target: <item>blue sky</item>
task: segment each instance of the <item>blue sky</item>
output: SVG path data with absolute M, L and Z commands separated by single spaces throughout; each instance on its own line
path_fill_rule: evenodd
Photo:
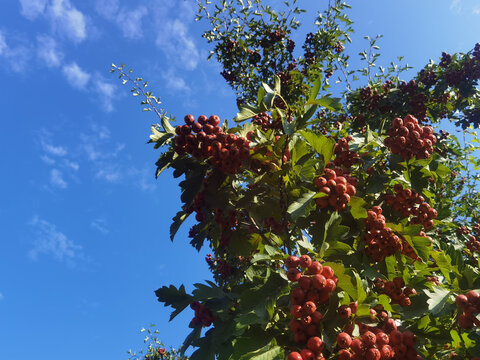
M 138 0 L 1 0 L 0 25 L 0 78 L 2 82 L 0 101 L 0 162 L 3 168 L 0 180 L 0 359 L 74 360 L 79 359 L 127 359 L 126 350 L 140 348 L 143 339 L 138 330 L 155 322 L 166 344 L 179 345 L 187 332 L 187 325 L 192 316 L 188 311 L 172 323 L 168 323 L 169 310 L 157 303 L 153 291 L 162 285 L 185 283 L 190 290 L 192 283 L 211 278 L 204 260 L 207 249 L 199 254 L 187 245 L 188 225 L 182 228 L 174 244 L 167 238 L 170 220 L 180 206 L 178 188 L 168 172 L 158 180 L 154 180 L 154 163 L 159 154 L 146 144 L 150 125 L 158 120 L 150 113 L 142 113 L 138 101 L 109 71 L 111 63 L 125 63 L 146 79 L 169 113 L 181 118 L 186 114 L 214 114 L 231 119 L 235 114 L 235 96 L 221 78 L 218 64 L 206 61 L 209 47 L 200 36 L 206 24 L 193 22 L 195 7 L 191 1 Z M 442 51 L 469 51 L 480 38 L 480 1 L 464 0 L 384 1 L 361 1 L 349 14 L 356 24 L 355 44 L 348 49 L 354 56 L 365 47 L 364 35 L 385 34 L 380 43 L 386 65 L 400 55 L 418 69 L 431 58 L 437 58 Z M 326 2 L 304 1 L 305 7 L 310 10 L 304 17 L 305 32 L 309 30 L 315 14 L 314 5 Z M 304 36 L 303 31 L 297 42 L 299 48 Z

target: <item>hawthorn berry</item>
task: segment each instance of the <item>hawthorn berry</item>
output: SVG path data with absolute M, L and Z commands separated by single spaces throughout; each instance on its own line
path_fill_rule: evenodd
M 338 347 L 345 349 L 349 347 L 352 343 L 352 339 L 350 335 L 344 332 L 338 334 L 336 339 Z

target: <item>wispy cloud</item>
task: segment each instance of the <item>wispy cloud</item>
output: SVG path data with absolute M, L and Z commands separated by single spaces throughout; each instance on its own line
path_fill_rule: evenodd
M 29 62 L 31 58 L 31 50 L 29 46 L 25 45 L 18 39 L 12 39 L 7 42 L 7 36 L 4 31 L 0 30 L 0 60 L 3 59 L 7 62 L 8 68 L 18 73 L 23 73 L 27 68 Z M 13 43 L 14 45 L 10 45 Z
M 40 17 L 47 19 L 51 26 L 53 31 L 60 36 L 65 37 L 69 40 L 78 43 L 84 41 L 87 37 L 87 20 L 85 15 L 80 11 L 68 0 L 20 0 L 21 10 L 21 14 L 30 20 L 34 20 Z
M 1 30 L 0 31 L 0 57 L 3 53 L 4 54 L 8 47 L 6 41 L 5 36 Z
M 56 146 L 50 143 L 48 138 L 46 134 L 45 133 L 42 137 L 41 141 L 42 149 L 49 155 L 60 157 L 67 155 L 67 151 L 65 147 L 60 146 Z
M 161 49 L 167 57 L 168 59 L 175 60 L 177 65 L 187 70 L 193 70 L 197 67 L 199 60 L 199 52 L 193 39 L 188 33 L 188 29 L 185 23 L 179 19 L 176 19 L 172 21 L 166 20 L 164 24 L 158 29 L 158 33 L 156 43 Z
M 91 77 L 89 73 L 83 70 L 74 62 L 67 65 L 63 66 L 62 71 L 67 80 L 72 87 L 79 89 L 85 89 Z
M 36 216 L 28 223 L 35 235 L 32 249 L 28 252 L 28 256 L 33 260 L 37 260 L 40 255 L 50 256 L 59 261 L 72 265 L 76 262 L 74 261 L 82 258 L 82 247 L 76 244 L 71 240 L 62 232 L 58 230 L 55 225 Z
M 103 219 L 99 218 L 94 220 L 90 223 L 91 227 L 97 230 L 103 234 L 107 234 L 109 233 L 109 229 L 107 228 L 106 221 Z
M 170 90 L 176 91 L 178 92 L 180 91 L 189 92 L 190 88 L 187 85 L 185 80 L 180 76 L 177 73 L 173 67 L 170 67 L 166 72 L 162 72 L 162 78 L 166 81 L 165 86 Z
M 67 188 L 67 182 L 64 180 L 63 175 L 61 171 L 57 169 L 51 169 L 50 174 L 50 183 L 55 187 L 57 187 L 63 189 Z
M 45 11 L 45 10 L 48 0 L 20 0 L 21 10 L 21 14 L 27 18 L 28 19 L 33 20 L 42 15 Z
M 114 110 L 113 102 L 115 94 L 117 87 L 110 82 L 106 81 L 103 77 L 97 74 L 93 82 L 95 91 L 98 95 L 100 101 L 102 105 L 102 109 L 106 111 L 106 112 L 110 112 Z
M 143 18 L 147 16 L 149 13 L 146 7 L 142 5 L 140 5 L 133 9 L 124 7 L 120 7 L 119 0 L 97 0 L 95 6 L 96 12 L 108 20 L 114 22 L 120 29 L 124 37 L 131 39 L 139 39 L 143 37 Z
M 0 292 L 0 301 L 4 299 L 4 295 Z
M 450 7 L 450 9 L 455 11 L 460 12 L 462 8 L 461 7 L 461 0 L 451 0 Z
M 61 33 L 66 34 L 69 39 L 76 42 L 81 42 L 87 38 L 86 19 L 83 13 L 81 12 L 71 4 L 69 0 L 52 0 L 51 5 L 48 12 L 53 26 Z
M 37 38 L 37 55 L 41 61 L 45 63 L 49 67 L 59 67 L 61 64 L 64 56 L 62 52 L 58 50 L 58 46 L 56 40 L 49 36 L 45 35 L 38 35 Z
M 143 37 L 143 31 L 142 20 L 148 13 L 147 9 L 143 6 L 140 6 L 135 9 L 131 10 L 124 9 L 120 10 L 116 17 L 116 21 L 122 31 L 123 35 L 127 38 L 134 39 L 138 39 Z
M 473 14 L 478 15 L 480 15 L 480 5 L 475 5 L 477 6 L 474 6 L 472 10 Z

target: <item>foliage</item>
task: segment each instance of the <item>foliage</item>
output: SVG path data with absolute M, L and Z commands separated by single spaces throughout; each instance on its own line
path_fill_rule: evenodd
M 353 31 L 347 4 L 335 0 L 316 19 L 317 32 L 306 35 L 302 56 L 296 56 L 290 36 L 301 24 L 293 17 L 303 11 L 286 1 L 285 10 L 277 11 L 259 1 L 226 0 L 213 3 L 199 1 L 198 20 L 207 19 L 212 28 L 203 35 L 213 46 L 212 53 L 223 67 L 222 75 L 238 94 L 239 112 L 233 122 L 221 122 L 217 116 L 185 116 L 184 123 L 174 128 L 165 111 L 155 108 L 160 102 L 145 90 L 141 79 L 132 80 L 122 67 L 115 67 L 121 78 L 135 83 L 133 93 L 145 96 L 144 104 L 161 118 L 161 123 L 152 127 L 151 143 L 163 152 L 158 159 L 156 176 L 169 167 L 180 181 L 182 206 L 169 229 L 172 240 L 185 219 L 194 214 L 197 224 L 190 229 L 191 245 L 198 249 L 208 245 L 212 252 L 206 259 L 216 281 L 196 285 L 191 295 L 183 287 L 164 286 L 155 291 L 159 301 L 174 309 L 171 319 L 190 306 L 195 312 L 183 350 L 193 345 L 192 359 L 264 360 L 273 359 L 350 359 L 353 351 L 358 359 L 473 359 L 480 351 L 480 301 L 475 290 L 480 288 L 479 269 L 480 238 L 477 152 L 475 127 L 479 127 L 480 44 L 467 54 L 443 54 L 438 64 L 431 62 L 408 82 L 399 78 L 408 67 L 392 63 L 387 69 L 375 65 L 379 56 L 378 38 L 367 38 L 370 48 L 360 55 L 366 66 L 350 71 L 344 50 Z M 449 122 L 462 128 L 460 138 L 439 129 Z M 386 334 L 389 345 L 369 338 L 371 332 Z M 354 344 L 371 342 L 368 352 L 354 349 Z M 328 80 L 338 77 L 334 88 Z

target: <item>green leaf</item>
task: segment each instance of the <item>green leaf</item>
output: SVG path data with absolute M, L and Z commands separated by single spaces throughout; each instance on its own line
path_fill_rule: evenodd
M 308 102 L 313 102 L 316 98 L 319 92 L 321 84 L 322 77 L 320 74 L 316 79 L 313 85 L 310 89 L 310 93 L 309 95 Z
M 450 290 L 442 288 L 437 286 L 433 288 L 433 291 L 431 291 L 424 289 L 425 294 L 430 298 L 427 300 L 428 308 L 429 312 L 434 315 L 438 313 L 442 310 L 448 299 L 450 295 Z
M 431 248 L 431 244 L 429 239 L 425 237 L 421 236 L 415 236 L 411 237 L 405 234 L 405 238 L 410 244 L 413 248 L 417 254 L 424 262 L 428 261 L 429 256 Z
M 309 144 L 313 147 L 315 151 L 323 157 L 324 165 L 328 163 L 332 157 L 335 145 L 335 140 L 331 138 L 327 138 L 324 134 L 317 134 L 307 130 L 303 130 L 301 133 Z
M 281 347 L 277 346 L 275 340 L 272 340 L 269 344 L 255 351 L 246 354 L 238 360 L 276 360 L 283 359 L 284 355 L 284 351 Z
M 274 81 L 274 90 L 276 94 L 281 94 L 281 82 L 280 78 L 276 75 L 275 74 Z
M 309 190 L 304 193 L 301 197 L 294 202 L 288 207 L 287 211 L 291 216 L 293 220 L 295 220 L 303 216 L 307 216 L 310 210 L 312 210 L 312 202 L 313 196 L 317 193 L 313 191 Z
M 193 297 L 185 292 L 185 288 L 182 284 L 178 289 L 175 286 L 171 285 L 168 287 L 164 286 L 160 288 L 155 291 L 155 295 L 157 296 L 159 302 L 163 302 L 165 306 L 172 306 L 175 310 L 170 317 L 170 321 L 178 315 L 182 311 L 193 301 Z
M 183 223 L 189 215 L 188 213 L 182 210 L 182 211 L 177 212 L 177 214 L 173 217 L 172 221 L 173 221 L 171 225 L 170 226 L 170 238 L 172 242 L 178 230 Z
M 171 125 L 168 117 L 164 115 L 162 116 L 161 117 L 161 124 L 163 128 L 166 132 L 171 134 L 175 134 L 175 128 Z
M 351 213 L 354 219 L 358 220 L 359 219 L 363 219 L 367 218 L 367 210 L 364 208 L 368 205 L 367 204 L 365 200 L 361 198 L 356 196 L 351 196 L 349 204 L 351 208 Z
M 223 290 L 212 282 L 208 281 L 210 282 L 208 282 L 210 286 L 204 284 L 198 283 L 194 284 L 195 289 L 192 293 L 195 299 L 195 300 L 199 300 L 203 301 L 211 299 L 221 299 L 225 297 L 226 296 Z
M 309 101 L 308 103 L 312 103 L 326 108 L 332 111 L 340 111 L 342 108 L 342 106 L 339 98 L 331 98 L 331 97 L 327 95 L 313 101 Z
M 242 105 L 239 112 L 234 119 L 235 122 L 241 122 L 250 118 L 251 118 L 261 112 L 259 108 L 255 106 L 249 105 Z
M 356 281 L 357 295 L 357 299 L 358 303 L 362 303 L 366 298 L 366 291 L 364 290 L 362 282 L 360 277 L 355 271 L 354 274 Z

